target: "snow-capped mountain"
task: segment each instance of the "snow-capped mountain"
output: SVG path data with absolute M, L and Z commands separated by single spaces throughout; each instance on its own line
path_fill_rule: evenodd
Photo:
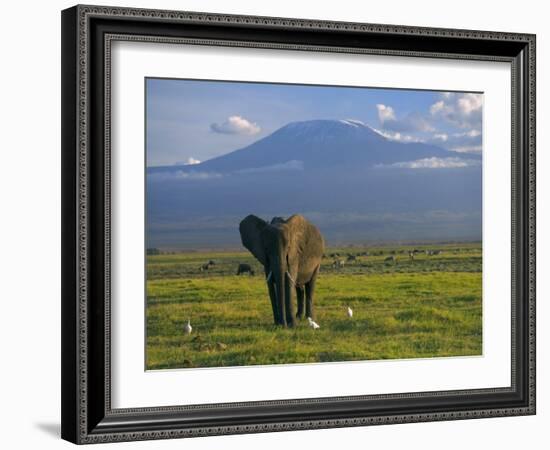
M 377 166 L 408 162 L 430 158 L 453 158 L 466 159 L 463 155 L 423 143 L 403 143 L 389 140 L 369 126 L 357 120 L 311 120 L 307 121 L 289 123 L 268 136 L 248 146 L 193 166 L 180 166 L 158 167 L 149 169 L 150 173 L 169 171 L 217 172 L 221 173 L 240 172 L 254 169 L 269 168 L 301 167 L 307 171 L 323 168 L 335 168 L 339 166 L 349 166 L 366 168 Z M 479 157 L 469 155 L 469 159 Z

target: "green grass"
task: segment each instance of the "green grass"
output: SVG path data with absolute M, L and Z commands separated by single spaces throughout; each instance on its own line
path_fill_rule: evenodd
M 317 321 L 322 328 L 314 331 L 307 326 L 307 321 L 300 322 L 294 329 L 282 329 L 273 325 L 271 308 L 261 266 L 247 253 L 228 252 L 212 253 L 196 252 L 149 256 L 147 263 L 147 340 L 146 365 L 149 370 L 188 367 L 212 367 L 266 364 L 480 355 L 482 346 L 481 251 L 479 244 L 432 246 L 443 251 L 439 256 L 417 255 L 412 262 L 402 248 L 381 247 L 367 251 L 383 254 L 364 257 L 339 269 L 331 268 L 332 258 L 324 258 L 318 280 L 315 302 Z M 235 275 L 239 262 L 251 263 L 257 271 L 255 276 Z M 330 249 L 325 253 L 357 253 L 364 250 L 359 248 Z M 200 265 L 211 259 L 217 263 L 211 270 L 200 272 Z M 182 332 L 188 317 L 191 321 L 193 332 L 189 337 Z M 394 251 L 398 263 L 388 263 L 383 260 Z M 354 310 L 352 320 L 345 315 L 348 304 Z

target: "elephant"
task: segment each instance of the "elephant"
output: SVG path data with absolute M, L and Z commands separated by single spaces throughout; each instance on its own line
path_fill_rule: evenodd
M 250 276 L 254 276 L 256 274 L 255 273 L 252 267 L 248 264 L 240 263 L 238 267 L 238 269 L 236 275 L 240 275 L 244 273 L 249 273 Z
M 292 328 L 295 324 L 295 317 L 302 320 L 306 316 L 315 319 L 313 304 L 316 280 L 319 272 L 321 261 L 325 246 L 323 237 L 317 227 L 306 220 L 303 216 L 296 214 L 285 220 L 279 217 L 275 218 L 269 223 L 254 215 L 249 215 L 241 221 L 239 227 L 242 243 L 264 267 L 267 285 L 272 307 L 274 324 Z M 297 300 L 297 311 L 295 315 L 293 297 L 295 292 Z

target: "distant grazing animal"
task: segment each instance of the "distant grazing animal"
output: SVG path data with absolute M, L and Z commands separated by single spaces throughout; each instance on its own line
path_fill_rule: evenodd
M 389 256 L 384 259 L 384 262 L 392 262 L 397 263 L 397 258 L 393 255 Z
M 190 319 L 187 320 L 189 321 L 185 324 L 183 329 L 186 334 L 191 334 L 193 328 L 192 327 L 190 323 Z
M 302 319 L 306 316 L 314 318 L 314 296 L 316 281 L 325 247 L 323 238 L 317 227 L 300 215 L 293 215 L 286 220 L 276 217 L 269 223 L 254 215 L 250 215 L 241 221 L 239 228 L 242 243 L 264 267 L 265 275 L 275 323 L 284 327 L 294 327 L 296 318 Z M 297 310 L 295 314 L 294 301 L 296 296 Z
M 349 254 L 347 258 L 347 262 L 353 262 L 357 261 L 357 259 L 355 255 Z
M 414 260 L 415 253 L 413 252 L 415 251 L 410 251 L 408 252 L 409 258 L 410 260 Z
M 214 261 L 209 261 L 209 262 L 202 264 L 200 268 L 199 269 L 201 272 L 209 270 L 215 263 L 212 262 Z
M 311 319 L 311 317 L 306 318 L 308 319 L 309 326 L 315 330 L 320 328 L 320 325 L 319 325 Z
M 333 261 L 332 266 L 334 268 L 343 268 L 345 265 L 345 260 L 343 259 L 337 259 Z
M 240 275 L 244 273 L 249 273 L 250 277 L 251 276 L 255 275 L 255 273 L 251 266 L 248 264 L 241 263 L 240 265 L 239 263 L 238 269 L 236 275 Z

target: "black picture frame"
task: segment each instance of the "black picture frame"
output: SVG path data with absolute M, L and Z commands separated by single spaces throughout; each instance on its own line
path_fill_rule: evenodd
M 78 444 L 197 436 L 462 419 L 535 414 L 535 35 L 526 34 L 260 17 L 78 5 L 62 11 L 62 438 Z M 110 43 L 114 40 L 138 40 L 160 42 L 193 42 L 199 45 L 215 45 L 323 51 L 510 62 L 512 69 L 512 174 L 511 244 L 512 248 L 512 386 L 501 388 L 308 399 L 295 399 L 246 403 L 121 409 L 111 409 L 110 373 L 111 367 L 110 342 L 110 129 L 109 124 L 110 78 Z

